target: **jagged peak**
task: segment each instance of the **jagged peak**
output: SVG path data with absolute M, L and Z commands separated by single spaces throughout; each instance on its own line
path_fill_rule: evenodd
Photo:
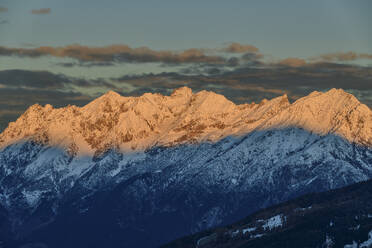
M 112 90 L 107 91 L 105 94 L 104 94 L 100 97 L 107 98 L 118 98 L 122 97 L 120 94 Z
M 37 103 L 32 105 L 19 117 L 24 118 L 25 118 L 29 116 L 39 115 L 39 114 L 49 110 L 53 109 L 53 106 L 51 109 L 50 106 L 52 105 L 48 104 L 43 107 L 42 105 L 41 105 Z
M 32 105 L 26 110 L 29 111 L 39 110 L 43 109 L 42 105 L 41 105 L 38 103 Z
M 348 93 L 342 89 L 333 88 L 329 90 L 324 93 L 324 95 L 329 96 L 334 96 L 345 97 L 349 97 L 352 95 Z
M 50 104 L 46 104 L 44 107 L 45 110 L 48 111 L 53 110 L 54 109 L 52 105 Z
M 172 96 L 184 96 L 189 97 L 193 95 L 192 90 L 192 89 L 186 86 L 184 86 L 179 88 L 178 88 L 173 91 L 171 95 Z
M 82 108 L 83 111 L 96 112 L 101 110 L 101 108 L 105 108 L 105 107 L 108 103 L 121 102 L 125 100 L 127 98 L 123 96 L 122 96 L 118 93 L 114 91 L 111 90 L 109 91 L 97 98 L 93 100 L 86 105 Z
M 271 100 L 272 102 L 273 100 L 278 102 L 279 105 L 290 105 L 290 104 L 287 94 L 286 94 L 279 96 Z
M 97 103 L 110 101 L 114 101 L 121 100 L 126 97 L 121 96 L 119 93 L 118 93 L 114 91 L 110 90 L 111 91 L 108 91 L 104 94 L 90 102 L 89 104 L 92 103 Z
M 349 94 L 342 89 L 340 88 L 333 88 L 329 90 L 325 93 L 328 94 L 326 93 L 331 94 Z
M 354 103 L 360 103 L 358 99 L 353 95 L 347 92 L 342 89 L 340 89 L 332 88 L 332 89 L 324 93 L 324 96 L 330 97 L 335 99 L 334 100 L 346 99 L 353 102 Z
M 325 92 L 321 92 L 315 91 L 312 92 L 308 95 L 304 97 L 297 99 L 294 103 L 295 105 L 304 104 L 304 103 L 309 104 L 325 104 L 329 107 L 330 107 L 335 110 L 337 108 L 343 108 L 347 106 L 354 106 L 359 105 L 361 104 L 357 98 L 353 95 L 341 89 L 340 89 L 333 88 Z

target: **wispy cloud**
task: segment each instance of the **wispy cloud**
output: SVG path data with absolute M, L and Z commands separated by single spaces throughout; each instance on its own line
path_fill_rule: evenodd
M 372 54 L 364 53 L 358 53 L 350 51 L 349 52 L 345 52 L 331 53 L 325 54 L 315 57 L 311 58 L 311 60 L 320 61 L 332 61 L 336 62 L 353 61 L 361 59 L 372 59 Z
M 208 55 L 200 49 L 193 48 L 179 52 L 170 51 L 164 50 L 160 51 L 156 51 L 146 47 L 132 48 L 126 45 L 115 45 L 100 47 L 93 47 L 77 45 L 68 45 L 70 46 L 58 47 L 50 47 L 46 46 L 35 48 L 16 48 L 0 47 L 0 56 L 38 57 L 44 56 L 63 57 L 73 58 L 83 62 L 107 62 L 124 63 L 122 62 L 135 63 L 158 62 L 169 64 L 196 63 L 203 63 L 222 64 L 226 62 L 226 59 L 220 56 Z
M 249 52 L 253 53 L 257 53 L 259 50 L 258 48 L 252 45 L 246 45 L 235 42 L 233 42 L 228 46 L 224 48 L 221 49 L 222 51 L 230 53 L 245 53 Z
M 43 8 L 39 9 L 35 9 L 31 10 L 31 13 L 36 15 L 40 15 L 49 14 L 51 13 L 51 9 L 49 8 Z
M 114 84 L 110 84 L 107 80 L 99 79 L 92 80 L 88 80 L 81 78 L 77 78 L 71 77 L 61 74 L 56 74 L 46 71 L 39 71 L 17 70 L 5 70 L 0 72 L 0 85 L 2 88 L 38 90 L 50 90 L 67 91 L 72 90 L 77 87 L 91 88 L 98 87 L 104 87 L 108 89 L 117 89 Z
M 1 7 L 0 5 L 0 13 L 8 12 L 8 8 L 4 7 Z
M 292 58 L 287 58 L 280 61 L 277 63 L 280 65 L 294 67 L 298 67 L 303 66 L 307 64 L 306 60 L 298 58 L 296 58 L 290 57 Z

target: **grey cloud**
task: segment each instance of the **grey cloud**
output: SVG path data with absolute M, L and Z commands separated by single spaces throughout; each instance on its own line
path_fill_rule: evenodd
M 55 63 L 55 65 L 68 68 L 75 67 L 88 67 L 86 68 L 94 67 L 98 67 L 113 66 L 116 64 L 112 62 L 87 62 L 79 61 L 77 62 L 69 62 Z
M 298 67 L 303 66 L 307 64 L 306 60 L 303 59 L 290 57 L 291 58 L 287 58 L 280 61 L 277 63 L 280 65 L 294 67 Z
M 62 88 L 65 83 L 69 83 L 70 81 L 68 78 L 62 75 L 58 75 L 45 71 L 37 71 L 15 70 L 5 70 L 0 72 L 0 85 L 4 85 L 8 87 L 17 88 L 23 87 L 24 88 L 46 88 L 51 89 Z
M 364 53 L 358 53 L 350 51 L 349 52 L 345 52 L 331 53 L 321 55 L 317 57 L 313 57 L 312 60 L 319 61 L 341 62 L 348 61 L 353 61 L 361 59 L 372 59 L 372 54 Z
M 218 56 L 212 56 L 208 55 L 201 50 L 193 48 L 181 52 L 165 51 L 167 50 L 157 51 L 153 50 L 146 47 L 132 48 L 126 45 L 115 45 L 100 47 L 93 47 L 77 45 L 68 45 L 70 46 L 58 47 L 49 47 L 47 46 L 35 48 L 18 48 L 0 47 L 0 56 L 14 56 L 35 58 L 45 56 L 50 56 L 64 58 L 71 58 L 76 59 L 82 62 L 97 62 L 122 63 L 126 62 L 131 63 L 138 63 L 157 62 L 169 64 L 196 63 L 200 63 L 221 64 L 225 63 L 225 58 Z
M 233 42 L 228 46 L 222 49 L 221 50 L 225 52 L 232 53 L 246 53 L 248 52 L 252 53 L 256 53 L 260 50 L 258 48 L 252 45 L 246 45 L 235 42 Z
M 35 9 L 31 10 L 31 13 L 35 15 L 42 15 L 49 14 L 51 13 L 51 9 L 49 8 L 43 8 L 39 9 Z
M 0 72 L 0 87 L 5 88 L 13 89 L 44 90 L 52 90 L 61 91 L 72 90 L 77 87 L 94 88 L 98 88 L 96 87 L 118 90 L 116 86 L 106 80 L 102 79 L 92 79 L 88 80 L 83 78 L 79 78 L 69 77 L 65 75 L 61 74 L 56 74 L 46 71 L 38 71 L 16 70 L 5 70 Z

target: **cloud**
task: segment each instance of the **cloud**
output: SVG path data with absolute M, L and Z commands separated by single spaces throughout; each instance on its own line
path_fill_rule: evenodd
M 298 67 L 306 65 L 306 61 L 304 59 L 294 58 L 288 58 L 284 59 L 278 62 L 279 65 L 294 67 Z
M 0 5 L 0 13 L 3 13 L 8 12 L 8 8 L 4 7 L 1 7 Z
M 39 9 L 35 9 L 31 10 L 31 13 L 35 15 L 40 15 L 49 14 L 51 13 L 51 9 L 49 8 L 43 8 Z
M 353 61 L 361 59 L 372 59 L 372 54 L 364 53 L 358 53 L 350 51 L 349 52 L 345 52 L 331 53 L 320 55 L 321 56 L 311 58 L 312 60 L 336 62 Z
M 201 50 L 193 48 L 180 52 L 166 51 L 168 50 L 156 51 L 146 47 L 132 48 L 126 45 L 115 45 L 100 47 L 93 47 L 77 45 L 68 45 L 70 46 L 58 47 L 54 47 L 44 46 L 36 48 L 12 48 L 0 46 L 0 56 L 13 56 L 37 58 L 43 56 L 50 56 L 63 58 L 67 57 L 76 59 L 83 62 L 101 62 L 124 63 L 122 62 L 135 63 L 158 62 L 169 64 L 196 63 L 201 63 L 222 64 L 226 62 L 226 59 L 220 56 L 212 56 L 208 55 Z
M 70 84 L 72 81 L 71 79 L 63 75 L 54 74 L 47 71 L 38 71 L 16 70 L 5 70 L 0 72 L 0 84 L 4 87 L 12 88 L 43 89 L 59 89 L 64 88 L 66 84 Z
M 4 24 L 8 24 L 10 22 L 8 20 L 0 19 L 0 25 Z
M 86 68 L 94 67 L 98 67 L 113 66 L 116 64 L 112 62 L 85 62 L 79 61 L 77 62 L 61 62 L 55 63 L 55 65 L 67 68 L 76 67 L 76 66 L 81 67 L 88 67 Z
M 229 46 L 222 49 L 221 50 L 228 53 L 245 53 L 249 52 L 252 53 L 256 53 L 260 50 L 256 47 L 251 45 L 245 45 L 235 42 L 234 42 L 229 45 Z
M 39 71 L 17 70 L 4 70 L 0 72 L 0 88 L 15 89 L 40 90 L 50 90 L 63 91 L 74 90 L 77 88 L 86 88 L 84 89 L 100 88 L 117 90 L 121 90 L 106 80 L 102 79 L 93 79 L 89 80 L 82 78 L 77 78 L 71 77 L 61 74 L 56 74 L 46 71 Z

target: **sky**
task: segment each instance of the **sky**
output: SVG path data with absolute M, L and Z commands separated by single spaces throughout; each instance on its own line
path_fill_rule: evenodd
M 6 127 L 9 121 L 13 121 L 31 105 L 36 103 L 43 104 L 49 103 L 57 107 L 73 104 L 81 106 L 109 90 L 114 90 L 123 95 L 139 95 L 145 92 L 159 92 L 167 95 L 175 88 L 186 85 L 197 91 L 205 89 L 218 92 L 237 103 L 250 102 L 285 94 L 293 101 L 315 90 L 324 91 L 334 87 L 343 89 L 351 93 L 368 106 L 372 107 L 372 14 L 372 0 L 323 0 L 301 1 L 296 0 L 256 1 L 221 1 L 217 0 L 189 1 L 166 0 L 158 1 L 132 1 L 12 0 L 0 0 L 0 130 Z

